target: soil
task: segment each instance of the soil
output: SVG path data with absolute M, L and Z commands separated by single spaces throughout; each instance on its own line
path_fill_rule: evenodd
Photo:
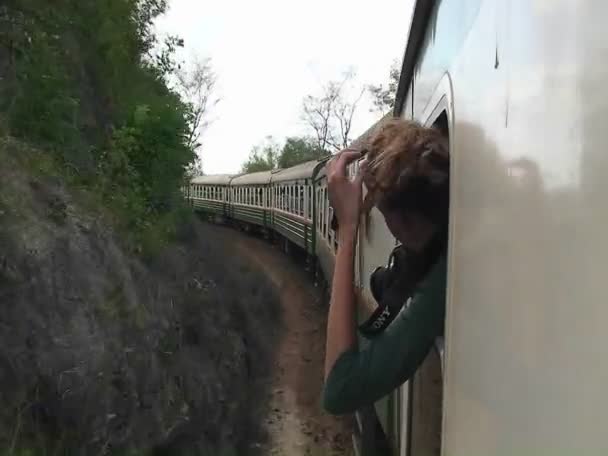
M 300 265 L 266 241 L 230 229 L 230 235 L 238 251 L 258 267 L 277 289 L 282 310 L 282 326 L 275 355 L 273 371 L 268 380 L 268 396 L 261 401 L 261 412 L 265 417 L 264 426 L 267 436 L 266 442 L 254 443 L 263 455 L 297 456 L 312 455 L 352 455 L 352 423 L 350 418 L 331 416 L 321 409 L 321 394 L 323 383 L 323 369 L 325 334 L 327 310 L 327 301 L 320 287 L 316 287 L 310 274 Z

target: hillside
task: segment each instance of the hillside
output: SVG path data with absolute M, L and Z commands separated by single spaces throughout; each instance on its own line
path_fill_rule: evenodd
M 220 243 L 195 221 L 181 227 L 176 241 L 148 262 L 126 250 L 118 235 L 87 195 L 68 189 L 60 179 L 32 170 L 24 156 L 35 157 L 36 153 L 13 140 L 0 141 L 0 297 L 0 447 L 14 454 L 79 454 L 148 453 L 159 454 L 213 454 L 239 450 L 257 430 L 251 401 L 259 395 L 261 386 L 255 381 L 268 371 L 279 315 L 276 296 L 266 277 L 240 259 L 228 243 Z

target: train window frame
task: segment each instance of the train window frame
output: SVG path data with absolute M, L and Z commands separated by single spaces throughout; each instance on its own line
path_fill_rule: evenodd
M 443 418 L 445 407 L 444 344 L 443 337 L 438 337 L 435 341 L 431 350 L 419 368 L 407 383 L 408 393 L 405 452 L 405 456 L 412 456 L 418 454 L 427 454 L 431 456 L 438 456 L 442 455 L 444 433 Z M 444 135 L 448 142 L 450 166 L 452 162 L 452 134 L 451 111 L 447 96 L 443 95 L 439 100 L 423 125 L 435 127 Z M 447 326 L 447 292 L 446 295 L 446 315 L 444 325 Z M 448 209 L 451 220 L 451 204 Z

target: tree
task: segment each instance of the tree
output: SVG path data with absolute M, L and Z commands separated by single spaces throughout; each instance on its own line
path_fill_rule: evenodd
M 399 62 L 395 60 L 390 68 L 388 84 L 386 86 L 382 84 L 376 85 L 369 85 L 368 89 L 372 97 L 374 106 L 376 110 L 382 112 L 383 114 L 388 112 L 394 108 L 397 89 L 399 84 L 400 74 Z
M 242 167 L 242 172 L 249 173 L 272 170 L 277 168 L 278 164 L 278 160 L 280 153 L 280 149 L 278 145 L 271 136 L 268 136 L 263 143 L 253 147 L 247 160 Z
M 334 147 L 341 149 L 348 147 L 350 143 L 350 136 L 354 115 L 358 104 L 365 92 L 365 89 L 360 89 L 359 94 L 351 101 L 347 99 L 342 90 L 334 106 L 333 113 L 337 123 L 338 129 L 338 133 L 334 136 L 336 137 Z
M 321 92 L 320 96 L 309 95 L 304 98 L 303 105 L 303 119 L 315 134 L 318 150 L 328 150 L 332 148 L 338 150 L 348 146 L 350 139 L 351 128 L 357 106 L 366 90 L 355 87 L 354 81 L 356 75 L 354 71 L 350 70 L 345 72 L 342 79 L 338 81 L 331 81 L 321 87 Z
M 189 131 L 186 138 L 186 142 L 187 146 L 194 150 L 198 149 L 201 145 L 200 141 L 203 131 L 208 127 L 211 122 L 208 117 L 210 111 L 220 100 L 214 96 L 214 91 L 217 80 L 209 59 L 201 60 L 196 57 L 190 70 L 182 68 L 176 71 L 175 75 L 178 83 L 178 91 L 187 104 L 187 121 L 189 125 Z
M 193 178 L 204 175 L 204 171 L 203 164 L 201 158 L 197 155 L 194 160 L 194 161 L 189 164 L 186 169 L 185 178 L 186 181 L 190 181 Z
M 322 88 L 322 94 L 319 96 L 308 95 L 304 98 L 303 105 L 303 119 L 314 132 L 316 137 L 317 145 L 318 149 L 327 150 L 335 144 L 332 128 L 332 116 L 339 94 L 340 88 L 338 84 L 334 82 L 330 82 Z
M 278 168 L 288 168 L 308 161 L 321 159 L 331 154 L 327 151 L 319 148 L 313 139 L 305 137 L 290 137 L 286 139 L 285 144 L 282 149 L 278 161 Z

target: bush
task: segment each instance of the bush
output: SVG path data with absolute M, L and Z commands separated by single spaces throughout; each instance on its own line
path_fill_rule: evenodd
M 7 66 L 0 63 L 0 131 L 36 145 L 47 152 L 71 183 L 94 190 L 114 214 L 119 225 L 142 244 L 161 245 L 176 229 L 169 226 L 177 218 L 169 214 L 180 209 L 181 199 L 179 189 L 184 181 L 186 169 L 194 162 L 195 156 L 186 139 L 190 137 L 190 106 L 168 87 L 167 78 L 176 69 L 172 58 L 176 47 L 184 43 L 172 37 L 156 56 L 153 51 L 157 42 L 152 30 L 153 20 L 167 8 L 165 0 L 106 0 L 102 2 L 82 2 L 78 0 L 59 0 L 50 4 L 45 0 L 7 0 L 0 8 L 0 61 L 6 55 Z

